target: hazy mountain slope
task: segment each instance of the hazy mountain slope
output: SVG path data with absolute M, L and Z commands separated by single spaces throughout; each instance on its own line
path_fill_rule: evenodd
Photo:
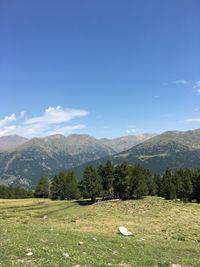
M 160 135 L 154 137 L 146 141 L 141 144 L 137 145 L 129 150 L 118 154 L 112 157 L 113 162 L 117 163 L 119 162 L 126 161 L 130 163 L 139 163 L 153 171 L 162 172 L 168 167 L 172 168 L 189 167 L 191 168 L 196 167 L 200 167 L 200 129 L 192 131 L 180 132 L 176 131 L 166 132 Z
M 200 168 L 200 131 L 198 128 L 197 130 L 184 132 L 172 131 L 165 132 L 150 139 L 140 144 L 139 144 L 128 150 L 108 157 L 88 163 L 96 167 L 99 164 L 103 164 L 109 159 L 115 164 L 120 164 L 125 161 L 131 164 L 140 164 L 154 172 L 163 173 L 168 167 L 172 169 L 181 168 L 181 167 L 186 168 Z M 84 169 L 87 164 L 84 164 L 75 168 L 76 173 L 80 178 Z
M 133 135 L 131 135 L 117 138 L 111 139 L 103 138 L 105 139 L 100 139 L 101 142 L 106 145 L 110 147 L 118 153 L 129 149 L 136 145 L 145 141 L 155 136 L 157 134 L 151 134 L 145 133 L 147 134 L 137 135 L 139 136 Z
M 28 139 L 17 135 L 13 135 L 9 136 L 4 136 L 0 137 L 0 151 L 3 151 L 13 149 L 23 144 L 28 141 Z
M 89 161 L 95 160 L 115 153 L 112 149 L 104 145 L 97 139 L 84 135 L 74 135 L 67 137 L 67 138 L 61 135 L 55 135 L 43 138 L 34 138 L 19 147 L 15 150 L 0 153 L 0 174 L 1 182 L 20 184 L 30 186 L 34 185 L 42 175 L 52 176 L 62 170 L 66 170 Z
M 131 164 L 141 164 L 152 171 L 162 173 L 168 167 L 173 169 L 183 167 L 200 167 L 200 130 L 183 132 L 171 131 L 153 137 L 123 152 L 115 154 L 117 151 L 129 145 L 127 139 L 132 145 L 135 141 L 131 137 L 119 138 L 116 140 L 111 140 L 101 139 L 99 140 L 87 135 L 71 135 L 67 137 L 61 135 L 57 135 L 41 138 L 34 138 L 24 143 L 16 148 L 9 151 L 0 152 L 0 182 L 24 185 L 31 187 L 35 185 L 39 178 L 43 175 L 52 176 L 62 170 L 76 169 L 77 173 L 81 173 L 87 164 L 97 165 L 111 159 L 115 165 L 126 161 Z M 136 141 L 141 142 L 138 138 Z

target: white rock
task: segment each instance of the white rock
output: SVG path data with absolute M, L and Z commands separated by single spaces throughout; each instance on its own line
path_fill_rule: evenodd
M 128 231 L 126 227 L 122 226 L 120 226 L 119 229 L 119 231 L 122 235 L 127 236 L 132 236 L 133 234 L 133 233 Z
M 47 216 L 44 216 L 43 219 L 46 220 L 47 218 Z
M 34 254 L 32 252 L 28 252 L 27 255 L 28 256 L 32 256 Z
M 98 240 L 94 237 L 93 236 L 92 240 L 96 241 Z
M 67 258 L 69 258 L 70 257 L 68 253 L 63 253 L 63 256 Z

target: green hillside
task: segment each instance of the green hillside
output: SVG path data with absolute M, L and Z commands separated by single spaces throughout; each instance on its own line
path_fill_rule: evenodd
M 0 200 L 0 266 L 4 266 L 9 267 L 13 266 L 20 267 L 29 266 L 33 267 L 38 266 L 44 267 L 63 266 L 89 267 L 108 266 L 118 267 L 122 266 L 135 267 L 167 267 L 173 264 L 179 264 L 182 266 L 200 266 L 200 240 L 199 236 L 200 228 L 199 222 L 200 214 L 200 205 L 191 203 L 185 204 L 180 202 L 166 201 L 161 198 L 152 197 L 148 197 L 141 200 L 101 202 L 97 205 L 87 205 L 86 201 L 74 202 L 76 201 L 54 201 L 38 199 L 20 200 Z M 132 237 L 123 237 L 118 232 L 118 227 L 123 225 L 134 234 Z

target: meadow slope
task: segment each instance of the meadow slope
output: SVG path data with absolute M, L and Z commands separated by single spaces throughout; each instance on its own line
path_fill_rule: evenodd
M 141 200 L 100 202 L 100 204 L 94 205 L 86 205 L 87 201 L 54 201 L 39 199 L 17 200 L 0 200 L 0 267 L 20 266 L 33 267 L 39 266 L 43 267 L 84 266 L 90 267 L 97 266 L 145 267 L 168 266 L 173 263 L 180 264 L 184 266 L 200 266 L 200 205 L 192 203 L 185 204 L 180 202 L 166 201 L 164 199 L 155 197 L 147 197 Z M 134 236 L 129 238 L 121 236 L 118 232 L 118 226 L 125 225 L 129 230 L 133 232 Z M 46 215 L 47 219 L 43 218 Z

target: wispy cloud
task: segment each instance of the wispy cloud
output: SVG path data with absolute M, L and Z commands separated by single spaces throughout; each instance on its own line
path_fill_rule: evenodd
M 193 87 L 195 89 L 200 89 L 200 81 L 197 81 Z
M 183 79 L 184 80 L 177 80 L 171 82 L 174 84 L 180 84 L 185 85 L 189 83 L 189 82 Z
M 48 131 L 47 135 L 61 134 L 66 133 L 70 134 L 77 130 L 79 130 L 85 128 L 85 125 L 81 124 L 77 124 L 79 125 L 69 126 L 57 128 L 53 130 Z
M 189 118 L 191 119 L 187 119 L 178 121 L 178 123 L 191 123 L 200 122 L 200 118 Z
M 34 117 L 31 118 L 26 120 L 24 123 L 25 124 L 56 124 L 60 123 L 67 122 L 77 117 L 85 116 L 88 115 L 88 112 L 84 110 L 76 109 L 64 109 L 60 106 L 56 106 L 58 107 L 50 107 L 45 110 L 45 112 L 42 116 Z
M 171 84 L 181 85 L 185 85 L 189 84 L 189 81 L 188 81 L 184 79 L 179 79 L 181 80 L 176 80 L 169 82 L 165 82 L 161 85 L 165 86 L 169 86 Z
M 5 116 L 4 118 L 0 120 L 0 127 L 4 127 L 8 126 L 11 122 L 16 121 L 16 117 L 14 113 L 8 116 Z
M 137 130 L 133 128 L 131 129 L 127 129 L 126 132 L 128 134 L 134 134 L 138 131 Z
M 161 85 L 165 86 L 174 85 L 172 84 L 177 85 L 191 85 L 194 90 L 195 88 L 195 90 L 199 95 L 200 93 L 200 80 L 195 82 L 190 82 L 184 79 L 179 79 L 181 80 L 177 80 L 169 82 L 165 82 Z
M 51 107 L 47 108 L 43 114 L 39 116 L 29 117 L 31 118 L 25 118 L 25 111 L 20 112 L 19 116 L 16 116 L 14 113 L 9 116 L 7 116 L 0 121 L 0 136 L 16 134 L 28 137 L 39 136 L 54 134 L 58 133 L 66 135 L 72 133 L 77 130 L 81 129 L 85 127 L 83 124 L 69 125 L 66 124 L 74 119 L 89 115 L 87 111 L 79 109 L 66 109 L 59 106 L 55 107 Z
M 193 89 L 195 89 L 199 95 L 200 93 L 200 81 L 197 81 L 193 87 Z

